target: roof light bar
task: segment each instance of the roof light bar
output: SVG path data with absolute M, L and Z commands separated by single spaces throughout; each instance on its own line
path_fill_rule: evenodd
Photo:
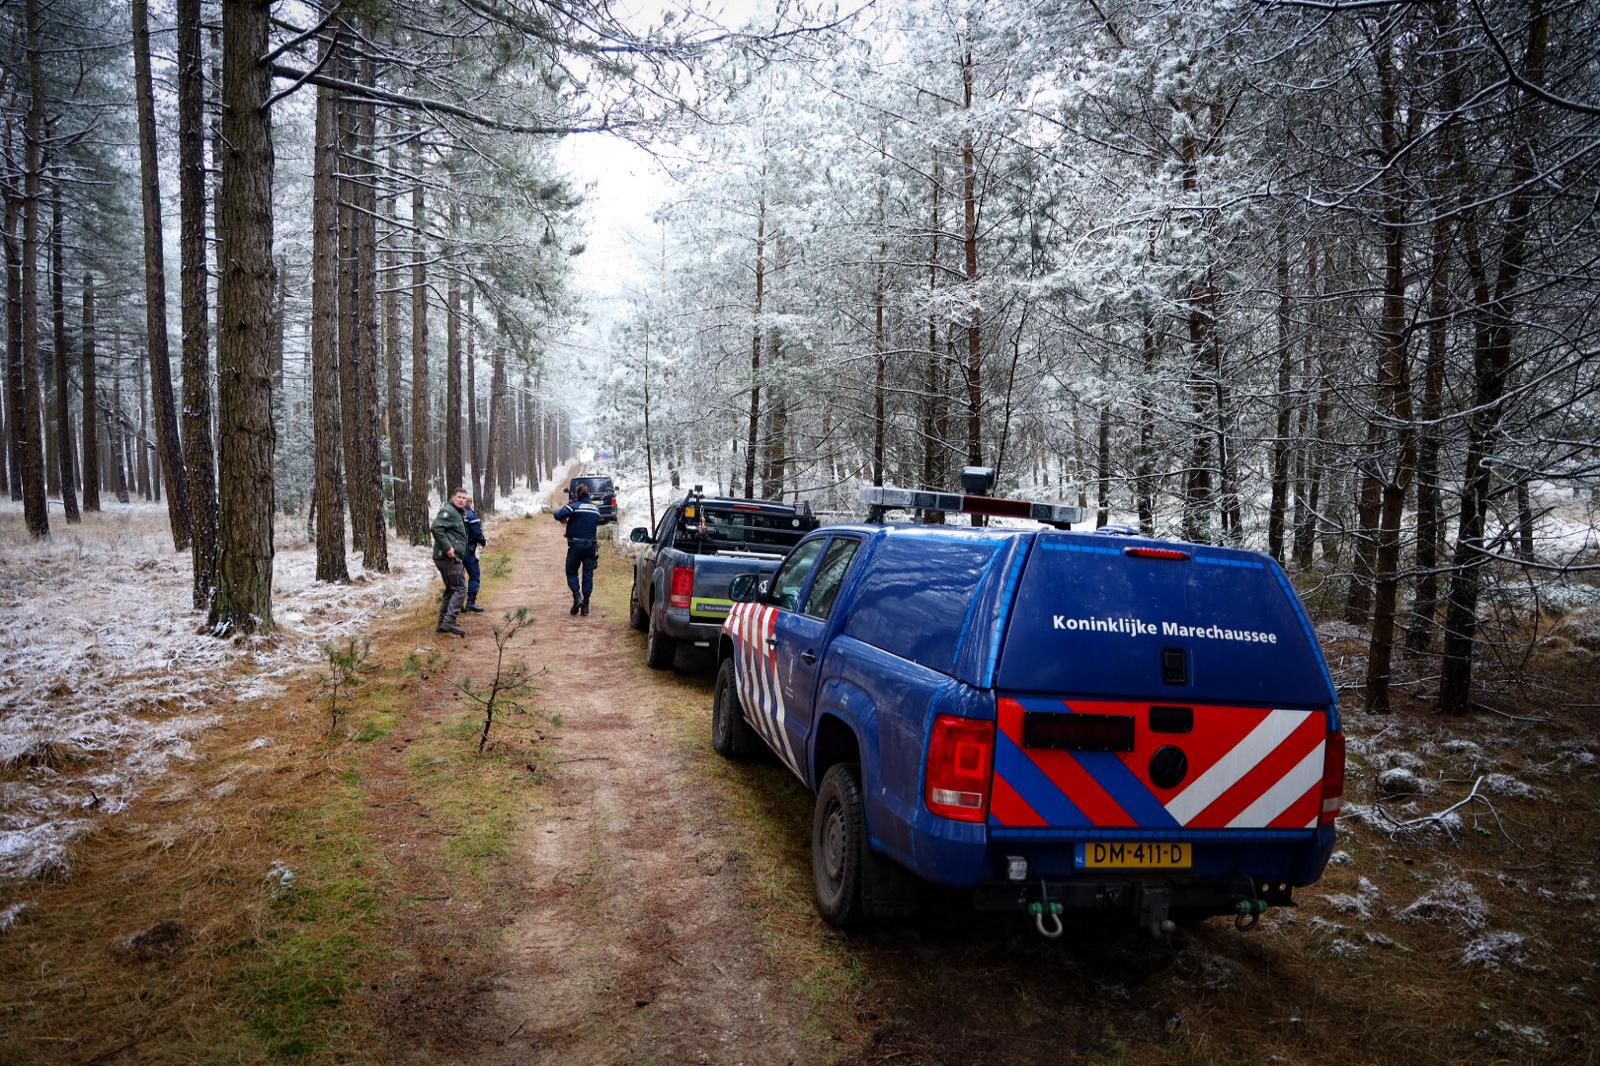
M 1083 508 L 1061 504 L 880 486 L 867 486 L 860 490 L 860 501 L 870 507 L 940 511 L 1022 518 L 1057 526 L 1064 526 L 1085 521 L 1087 513 Z

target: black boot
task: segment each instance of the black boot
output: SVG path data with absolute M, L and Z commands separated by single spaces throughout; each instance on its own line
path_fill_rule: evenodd
M 569 611 L 569 615 L 575 616 L 578 615 L 583 604 L 575 598 Z
M 485 613 L 485 609 L 476 605 L 474 601 L 470 601 L 465 604 L 463 609 L 468 612 L 475 613 Z
M 581 603 L 579 610 L 581 615 L 588 616 L 590 612 L 590 601 L 586 598 Z

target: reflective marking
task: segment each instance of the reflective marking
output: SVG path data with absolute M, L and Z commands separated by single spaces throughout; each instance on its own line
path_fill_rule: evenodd
M 1269 825 L 1320 781 L 1322 773 L 1324 743 L 1319 743 L 1290 771 L 1229 823 L 1230 827 Z
M 1288 738 L 1312 712 L 1272 710 L 1257 727 L 1184 790 L 1166 803 L 1165 807 L 1181 826 L 1202 812 Z

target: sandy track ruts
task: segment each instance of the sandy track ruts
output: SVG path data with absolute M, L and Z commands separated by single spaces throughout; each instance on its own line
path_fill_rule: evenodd
M 533 545 L 516 560 L 514 575 L 495 592 L 497 603 L 532 607 L 538 648 L 527 658 L 548 670 L 536 683 L 547 707 L 563 716 L 544 754 L 550 779 L 540 818 L 523 855 L 525 900 L 505 932 L 491 998 L 505 1037 L 476 1061 L 514 1063 L 660 1063 L 785 1064 L 820 1058 L 802 1034 L 803 1011 L 775 976 L 757 939 L 713 796 L 688 773 L 664 701 L 647 693 L 660 680 L 647 668 L 624 620 L 597 606 L 589 618 L 573 618 L 561 568 L 566 544 L 553 520 L 538 515 Z M 484 659 L 487 641 L 473 641 L 464 659 Z M 627 565 L 606 551 L 602 568 Z

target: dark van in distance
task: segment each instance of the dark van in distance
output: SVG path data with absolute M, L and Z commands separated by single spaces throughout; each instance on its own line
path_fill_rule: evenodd
M 612 478 L 604 476 L 579 475 L 570 479 L 567 489 L 569 503 L 573 498 L 578 485 L 585 485 L 589 487 L 592 500 L 600 510 L 602 524 L 616 523 L 618 513 L 615 487 Z

